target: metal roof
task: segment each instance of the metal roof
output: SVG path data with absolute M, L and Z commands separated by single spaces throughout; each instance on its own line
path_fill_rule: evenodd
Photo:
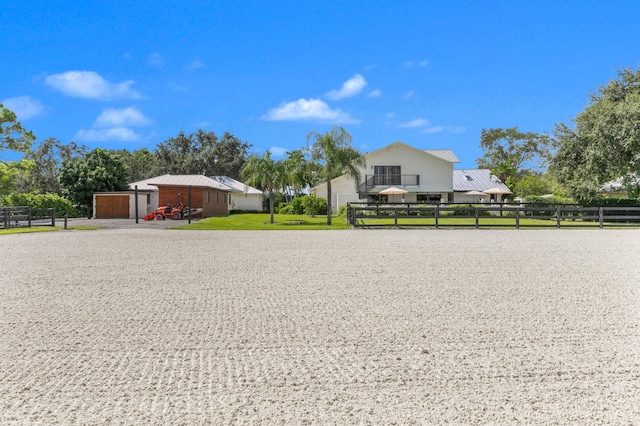
M 226 176 L 211 176 L 210 178 L 216 181 L 237 191 L 245 192 L 248 194 L 263 194 L 263 192 L 259 190 L 234 179 Z
M 156 186 L 163 185 L 181 186 L 204 187 L 216 189 L 229 192 L 234 192 L 234 189 L 229 187 L 203 175 L 167 175 L 169 174 L 152 178 L 147 180 L 148 185 L 152 185 Z
M 454 163 L 459 163 L 460 161 L 456 156 L 451 150 L 443 149 L 433 150 L 429 149 L 431 150 L 424 150 L 424 152 L 442 159 L 449 162 Z
M 148 183 L 151 181 L 156 180 L 160 178 L 162 178 L 170 175 L 163 175 L 156 177 L 150 178 L 135 182 L 129 184 L 129 188 L 133 190 L 135 189 L 135 186 L 138 186 L 138 190 L 147 190 L 156 191 L 157 187 Z
M 461 170 L 453 170 L 453 187 L 454 191 L 465 192 L 473 190 L 480 191 L 485 191 L 494 188 L 499 188 L 503 190 L 510 190 L 507 186 L 495 176 L 491 174 L 490 169 L 465 169 Z
M 601 191 L 608 192 L 618 192 L 627 190 L 627 184 L 630 188 L 640 186 L 640 176 L 634 173 L 631 173 L 626 176 L 620 177 L 614 180 L 607 182 L 601 187 Z

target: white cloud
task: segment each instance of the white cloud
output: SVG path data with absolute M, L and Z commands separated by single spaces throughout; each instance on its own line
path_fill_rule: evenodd
M 383 94 L 382 93 L 379 89 L 376 89 L 368 93 L 367 97 L 379 97 Z
M 409 90 L 403 95 L 403 99 L 408 99 L 414 96 L 415 95 L 415 91 L 413 90 Z
M 75 136 L 75 140 L 86 142 L 97 142 L 114 141 L 133 142 L 138 141 L 142 138 L 133 131 L 125 127 L 111 127 L 113 128 L 95 129 L 88 129 L 90 130 L 81 129 Z
M 281 157 L 285 155 L 288 150 L 288 149 L 280 147 L 275 146 L 270 148 L 269 147 L 269 152 L 275 157 Z
M 359 74 L 355 74 L 352 78 L 343 83 L 342 87 L 339 91 L 333 90 L 327 93 L 326 97 L 332 100 L 337 100 L 353 96 L 359 93 L 367 84 L 363 76 Z
M 189 70 L 193 70 L 202 69 L 206 68 L 205 64 L 201 61 L 196 59 L 196 60 L 191 61 L 187 66 L 188 71 Z
M 410 121 L 398 124 L 396 127 L 401 128 L 413 128 L 420 127 L 429 126 L 430 124 L 428 120 L 421 118 L 417 118 L 419 119 L 410 120 Z
M 44 108 L 40 102 L 28 96 L 21 96 L 19 97 L 8 98 L 2 101 L 3 106 L 9 109 L 15 113 L 18 120 L 27 120 L 41 114 L 44 110 Z
M 418 61 L 407 61 L 403 64 L 403 68 L 407 69 L 414 68 L 425 68 L 429 65 L 429 61 L 427 60 L 422 60 Z
M 421 131 L 423 132 L 421 133 L 429 134 L 442 133 L 445 129 L 443 126 L 430 126 Z
M 129 108 L 121 109 L 109 108 L 104 110 L 96 120 L 94 127 L 120 127 L 141 126 L 145 126 L 151 124 L 151 120 L 147 117 L 135 107 L 127 107 Z
M 420 133 L 431 134 L 440 133 L 444 132 L 450 134 L 461 134 L 465 132 L 466 128 L 459 126 L 426 126 Z
M 261 118 L 268 121 L 311 121 L 315 120 L 324 121 L 341 124 L 356 124 L 361 121 L 351 117 L 339 109 L 332 110 L 325 102 L 319 99 L 306 99 L 302 98 L 296 101 L 281 104 L 279 107 L 272 109 L 265 115 Z
M 60 91 L 67 96 L 102 100 L 106 100 L 122 98 L 135 99 L 140 97 L 138 93 L 130 87 L 136 83 L 131 80 L 120 83 L 112 83 L 106 80 L 97 73 L 92 71 L 74 71 L 76 70 L 48 76 L 45 80 L 45 84 L 55 89 Z
M 466 132 L 466 128 L 461 126 L 454 126 L 448 128 L 448 132 L 452 134 L 461 134 Z
M 419 118 L 397 124 L 396 124 L 395 128 L 416 128 L 420 130 L 420 133 L 427 134 L 432 134 L 445 132 L 451 134 L 460 134 L 465 132 L 467 130 L 463 127 L 459 126 L 452 126 L 432 125 L 430 121 L 426 119 L 422 118 Z M 388 116 L 387 118 L 393 118 Z
M 164 58 L 158 53 L 155 52 L 150 54 L 147 58 L 147 64 L 152 67 L 156 68 L 160 68 L 164 66 Z

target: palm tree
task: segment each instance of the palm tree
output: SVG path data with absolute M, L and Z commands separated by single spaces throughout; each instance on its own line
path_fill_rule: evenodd
M 310 186 L 311 174 L 311 166 L 305 157 L 305 154 L 302 149 L 298 149 L 287 152 L 287 158 L 283 160 L 285 182 L 283 182 L 288 195 L 288 202 L 291 202 L 291 198 L 300 196 L 304 188 Z
M 315 139 L 311 148 L 312 160 L 319 164 L 321 173 L 327 184 L 327 224 L 331 226 L 332 205 L 331 180 L 343 174 L 355 181 L 356 187 L 359 185 L 360 173 L 358 166 L 364 166 L 365 160 L 361 153 L 351 146 L 352 136 L 341 127 L 337 126 L 330 131 L 323 134 L 312 132 L 307 135 L 307 144 L 311 138 Z
M 270 223 L 274 224 L 274 198 L 276 190 L 280 188 L 282 178 L 281 163 L 273 160 L 269 151 L 267 151 L 261 156 L 256 154 L 252 154 L 248 157 L 241 170 L 242 177 L 246 185 L 255 186 L 266 192 L 269 198 L 270 214 Z

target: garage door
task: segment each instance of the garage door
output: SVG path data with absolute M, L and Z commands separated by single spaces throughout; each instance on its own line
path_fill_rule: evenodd
M 113 218 L 129 218 L 129 196 L 127 195 L 110 196 L 100 195 L 96 195 L 96 218 L 100 219 Z

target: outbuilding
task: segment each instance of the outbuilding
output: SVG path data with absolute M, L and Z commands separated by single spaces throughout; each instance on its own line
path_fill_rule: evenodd
M 158 206 L 165 206 L 170 204 L 176 206 L 182 202 L 184 204 L 196 209 L 202 209 L 202 217 L 226 215 L 230 212 L 231 193 L 237 191 L 229 187 L 203 175 L 164 175 L 155 178 L 149 179 L 147 184 L 158 187 Z

